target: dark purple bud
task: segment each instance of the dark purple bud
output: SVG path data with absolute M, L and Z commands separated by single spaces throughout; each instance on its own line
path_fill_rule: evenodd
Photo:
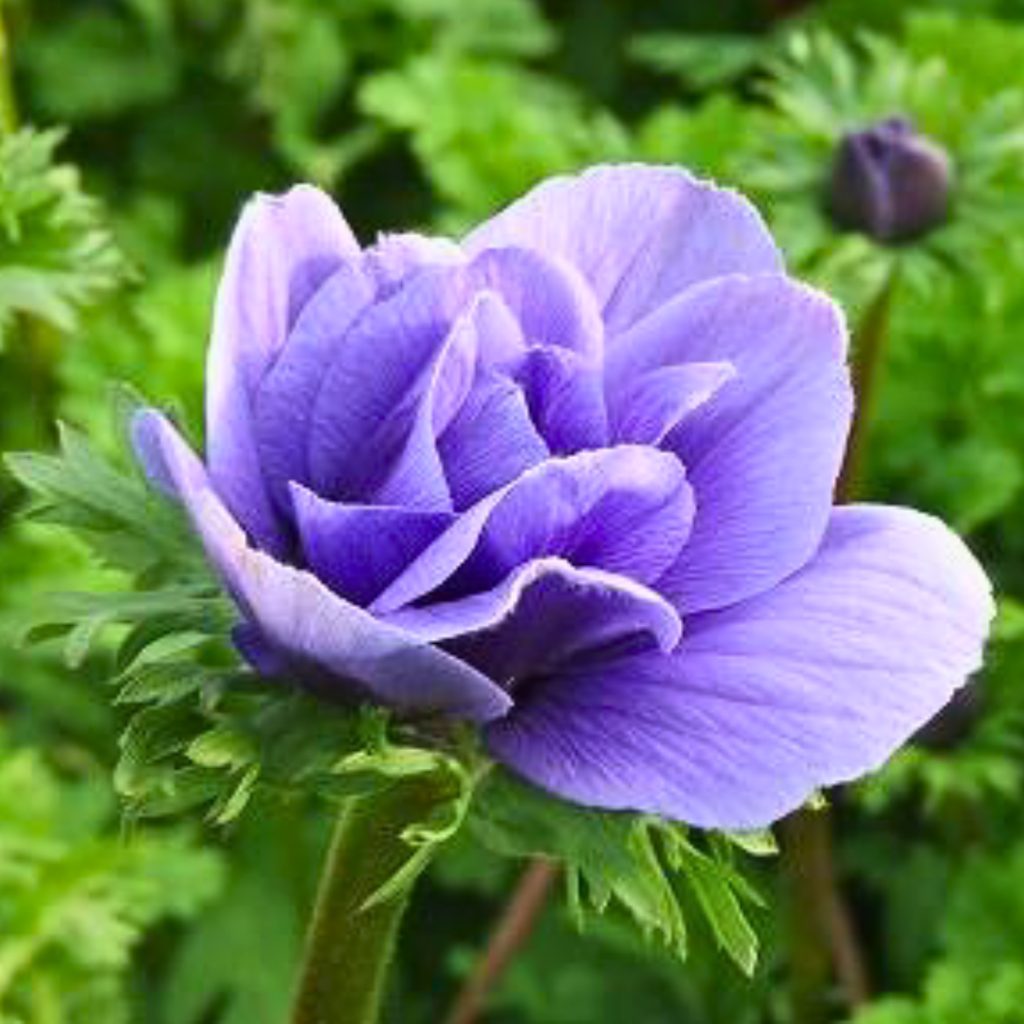
M 827 198 L 830 213 L 838 225 L 862 232 L 882 242 L 898 242 L 920 236 L 943 222 L 947 217 L 952 176 L 950 160 L 944 150 L 916 131 L 912 123 L 905 118 L 893 117 L 881 121 L 867 128 L 845 134 L 836 149 Z

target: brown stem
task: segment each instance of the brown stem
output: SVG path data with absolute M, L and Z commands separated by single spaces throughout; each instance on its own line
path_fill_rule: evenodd
M 513 957 L 530 936 L 544 907 L 549 892 L 558 874 L 558 865 L 552 861 L 535 859 L 520 878 L 510 899 L 490 936 L 485 951 L 460 992 L 446 1020 L 446 1024 L 476 1024 L 490 993 L 500 980 Z
M 831 820 L 826 810 L 797 812 L 780 824 L 783 854 L 791 897 L 790 945 L 792 980 L 793 1020 L 800 1024 L 819 1024 L 830 1017 L 830 982 L 833 972 L 839 982 L 844 1002 L 850 1009 L 862 1005 L 870 998 L 870 986 L 864 961 L 851 916 L 845 901 L 835 867 Z

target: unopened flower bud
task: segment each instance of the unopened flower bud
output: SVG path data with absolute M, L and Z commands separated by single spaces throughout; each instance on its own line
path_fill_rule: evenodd
M 947 215 L 952 175 L 950 160 L 944 150 L 917 132 L 912 123 L 904 118 L 892 117 L 864 129 L 848 133 L 841 139 L 835 154 L 827 198 L 830 213 L 837 224 L 866 234 L 882 242 L 898 242 L 920 236 L 943 222 Z

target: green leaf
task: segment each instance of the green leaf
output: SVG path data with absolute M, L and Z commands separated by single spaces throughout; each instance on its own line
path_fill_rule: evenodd
M 735 961 L 746 974 L 752 974 L 757 963 L 758 939 L 744 913 L 742 901 L 761 902 L 747 882 L 729 864 L 725 858 L 727 854 L 719 846 L 716 857 L 700 851 L 677 830 L 672 831 L 668 846 L 670 863 L 685 876 L 699 903 L 720 947 Z
M 628 155 L 627 135 L 621 125 L 607 112 L 591 111 L 572 87 L 505 62 L 487 62 L 461 54 L 438 53 L 416 59 L 403 68 L 367 76 L 360 89 L 357 102 L 366 117 L 392 131 L 408 134 L 413 150 L 440 198 L 450 205 L 458 228 L 491 212 L 549 174 L 575 170 L 600 157 L 605 160 Z M 496 137 L 506 141 L 501 148 L 494 147 Z M 475 99 L 467 105 L 466 95 Z
M 291 992 L 302 950 L 305 909 L 311 905 L 319 866 L 312 856 L 321 852 L 320 820 L 306 803 L 263 805 L 259 813 L 246 816 L 231 830 L 229 852 L 231 866 L 221 898 L 197 919 L 174 948 L 164 984 L 163 1017 L 170 1024 L 192 1024 L 213 1017 L 220 1024 L 279 1024 L 288 1017 Z
M 29 32 L 24 41 L 35 101 L 51 120 L 70 121 L 113 117 L 138 108 L 150 107 L 172 96 L 179 84 L 183 54 L 177 52 L 137 22 L 102 10 L 75 10 L 59 21 L 43 38 Z
M 627 910 L 646 936 L 656 935 L 682 959 L 687 954 L 687 929 L 678 889 L 680 879 L 689 883 L 718 941 L 743 970 L 750 974 L 756 962 L 757 940 L 741 908 L 754 894 L 731 862 L 725 844 L 712 844 L 704 852 L 688 837 L 684 827 L 643 815 L 599 811 L 565 803 L 497 768 L 480 787 L 469 822 L 483 843 L 493 850 L 509 856 L 548 856 L 565 863 L 571 907 L 582 923 L 587 907 L 601 913 L 614 903 Z
M 362 717 L 362 731 L 366 745 L 363 749 L 347 755 L 336 764 L 334 770 L 339 775 L 363 780 L 368 794 L 374 787 L 390 785 L 394 780 L 404 780 L 418 776 L 432 776 L 437 790 L 442 796 L 427 819 L 407 826 L 401 838 L 416 851 L 396 873 L 365 901 L 364 910 L 392 900 L 412 885 L 432 859 L 437 849 L 456 835 L 468 816 L 476 781 L 461 760 L 442 751 L 394 744 L 388 741 L 385 731 L 386 719 L 379 711 L 367 710 Z
M 713 35 L 705 34 L 688 36 L 674 33 L 651 33 L 634 38 L 630 46 L 631 56 L 638 62 L 664 74 L 676 76 L 684 85 L 703 91 L 726 85 L 752 71 L 762 61 L 769 44 L 765 39 L 743 35 Z
M 53 456 L 34 453 L 8 453 L 3 458 L 8 469 L 29 492 L 33 502 L 31 510 L 36 517 L 69 527 L 111 565 L 140 575 L 173 568 L 177 576 L 209 580 L 196 543 L 186 526 L 180 508 L 149 490 L 138 473 L 125 473 L 94 451 L 83 435 L 67 425 L 60 424 L 60 451 Z M 119 415 L 128 415 L 119 407 Z
M 149 788 L 154 778 L 162 779 L 165 773 L 161 764 L 169 755 L 186 750 L 192 740 L 195 730 L 194 714 L 191 709 L 180 704 L 161 705 L 145 707 L 133 716 L 120 738 L 121 757 L 115 770 L 114 780 L 119 792 L 126 796 L 131 797 Z

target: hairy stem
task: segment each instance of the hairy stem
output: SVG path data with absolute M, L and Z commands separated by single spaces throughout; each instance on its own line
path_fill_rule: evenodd
M 401 838 L 406 827 L 426 820 L 435 807 L 451 798 L 450 784 L 430 775 L 397 781 L 380 793 L 351 800 L 342 813 L 324 867 L 314 908 L 291 1024 L 377 1024 L 400 924 L 409 899 L 409 890 L 385 902 L 366 907 L 366 902 L 414 856 L 416 850 Z
M 498 920 L 489 938 L 485 951 L 460 992 L 446 1020 L 446 1024 L 473 1024 L 477 1022 L 491 992 L 498 983 L 511 960 L 528 939 L 536 924 L 558 873 L 558 865 L 552 861 L 536 859 L 530 865 L 519 880 L 511 898 Z

